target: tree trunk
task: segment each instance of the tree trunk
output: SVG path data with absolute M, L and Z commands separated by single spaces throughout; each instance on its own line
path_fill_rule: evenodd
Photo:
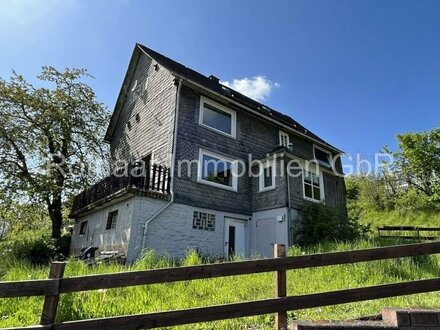
M 61 232 L 63 220 L 62 211 L 62 200 L 61 196 L 57 196 L 48 206 L 48 210 L 52 225 L 52 238 L 57 239 L 61 238 Z

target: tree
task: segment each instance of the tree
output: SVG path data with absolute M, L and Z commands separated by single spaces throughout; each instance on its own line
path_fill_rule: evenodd
M 419 191 L 427 196 L 434 198 L 440 198 L 440 196 L 436 195 L 440 193 L 440 128 L 435 128 L 430 131 L 419 133 L 411 133 L 401 134 L 397 136 L 399 144 L 399 149 L 394 155 L 396 162 L 396 167 L 401 175 L 410 186 L 414 187 Z
M 97 101 L 93 89 L 82 81 L 90 76 L 85 69 L 67 69 L 61 72 L 52 67 L 43 67 L 41 74 L 37 77 L 43 87 L 35 87 L 22 76 L 14 72 L 8 82 L 0 78 L 0 188 L 20 202 L 27 203 L 31 202 L 45 205 L 50 218 L 53 238 L 60 238 L 63 221 L 63 203 L 102 174 L 103 162 L 107 154 L 101 141 L 108 121 L 108 114 L 103 104 Z

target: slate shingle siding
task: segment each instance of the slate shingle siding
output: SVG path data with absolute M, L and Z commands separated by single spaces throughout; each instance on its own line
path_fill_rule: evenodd
M 127 90 L 127 96 L 116 124 L 113 137 L 110 145 L 112 158 L 115 160 L 133 160 L 138 159 L 152 153 L 154 154 L 154 162 L 158 164 L 169 166 L 171 161 L 172 141 L 172 135 L 173 131 L 176 88 L 173 81 L 174 78 L 169 71 L 164 68 L 159 66 L 157 71 L 152 59 L 145 55 L 141 55 L 136 66 L 133 77 Z M 131 88 L 135 80 L 143 84 L 148 74 L 148 81 L 146 97 L 134 97 Z M 129 121 L 132 125 L 130 130 L 127 125 Z M 139 115 L 139 123 L 136 119 L 136 115 Z M 140 89 L 144 89 L 144 86 L 139 86 Z
M 259 192 L 259 177 L 252 177 L 252 208 L 253 212 L 261 211 L 271 209 L 285 207 L 287 206 L 287 184 L 285 173 L 281 173 L 283 170 L 281 164 L 281 158 L 276 163 L 275 189 Z M 253 172 L 258 174 L 258 169 L 255 167 L 253 167 Z
M 186 86 L 182 86 L 180 98 L 177 140 L 176 160 L 198 160 L 200 148 L 205 150 L 224 155 L 233 159 L 241 159 L 247 163 L 249 153 L 255 159 L 263 158 L 279 144 L 279 128 L 267 122 L 237 110 L 237 122 L 236 139 L 215 132 L 198 124 L 200 101 L 200 94 Z M 195 206 L 215 209 L 227 212 L 239 213 L 249 215 L 256 211 L 287 206 L 287 190 L 285 177 L 276 177 L 276 189 L 262 193 L 258 193 L 258 178 L 250 178 L 247 172 L 238 181 L 238 193 L 214 187 L 197 182 L 197 165 L 192 163 L 190 177 L 184 176 L 178 177 L 177 172 L 179 167 L 176 163 L 174 183 L 175 201 Z M 331 176 L 325 176 L 324 184 L 329 186 L 329 190 L 325 187 L 326 197 L 330 205 L 345 204 L 345 198 L 343 184 L 335 184 L 340 180 Z M 313 143 L 298 136 L 290 135 L 290 140 L 296 155 L 306 159 L 313 159 Z M 304 202 L 302 176 L 290 178 L 291 200 L 291 206 L 298 209 Z M 186 165 L 181 167 L 185 175 L 187 170 Z

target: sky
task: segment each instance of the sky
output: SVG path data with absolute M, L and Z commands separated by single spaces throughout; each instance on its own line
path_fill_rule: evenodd
M 315 133 L 353 157 L 358 153 L 363 157 L 370 158 L 385 145 L 396 148 L 395 136 L 400 133 L 429 130 L 440 125 L 440 1 L 370 0 L 239 1 L 227 0 L 218 1 L 194 0 L 183 1 L 73 0 L 15 1 L 0 1 L 0 77 L 7 80 L 13 69 L 31 80 L 40 72 L 41 66 L 50 65 L 60 69 L 67 67 L 86 68 L 96 78 L 90 82 L 100 100 L 112 111 L 135 43 L 139 42 L 173 59 L 206 75 L 216 75 L 224 84 L 239 90 L 277 110 L 289 115 Z

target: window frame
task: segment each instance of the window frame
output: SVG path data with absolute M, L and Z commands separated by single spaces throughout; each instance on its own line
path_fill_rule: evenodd
M 84 236 L 86 233 L 88 225 L 88 220 L 83 220 L 85 221 L 81 221 L 80 224 L 79 230 L 78 232 L 79 236 Z
M 116 228 L 118 218 L 119 210 L 117 209 L 109 212 L 108 211 L 106 225 L 106 230 L 112 230 Z M 109 225 L 109 221 L 111 220 L 110 226 Z M 110 218 L 111 216 L 111 219 Z
M 259 188 L 258 192 L 264 192 L 272 190 L 276 188 L 275 175 L 274 165 L 273 162 L 269 162 L 265 164 L 264 164 L 260 167 L 259 180 Z M 272 168 L 271 179 L 272 177 L 272 183 L 270 186 L 266 187 L 264 186 L 265 180 L 264 182 L 265 176 L 264 170 L 268 168 Z
M 287 148 L 289 148 L 290 142 L 290 138 L 289 134 L 284 131 L 280 130 L 279 131 L 279 146 L 283 146 Z M 287 145 L 285 145 L 281 142 L 283 142 L 283 137 L 287 138 L 286 139 Z
M 320 203 L 324 202 L 325 198 L 324 185 L 323 175 L 322 171 L 318 171 L 318 175 L 316 169 L 315 171 L 303 169 L 302 176 L 302 182 L 303 198 L 306 200 L 318 203 Z M 312 188 L 312 195 L 314 195 L 313 190 L 314 187 L 316 187 L 313 183 L 313 179 L 311 184 L 305 182 L 306 172 L 307 172 L 316 176 L 319 178 L 320 199 L 319 200 L 312 197 L 310 197 L 306 196 L 305 187 L 306 184 L 311 186 Z
M 313 156 L 315 160 L 316 160 L 318 164 L 330 169 L 333 168 L 333 157 L 332 153 L 321 147 L 316 145 L 313 145 Z M 325 153 L 329 156 L 329 162 L 328 164 L 316 158 L 316 155 L 315 150 L 317 149 Z
M 238 190 L 238 183 L 237 168 L 238 164 L 236 160 L 230 158 L 223 155 L 208 151 L 203 149 L 199 149 L 198 167 L 197 172 L 197 182 L 219 188 L 235 192 L 239 191 Z M 210 181 L 203 179 L 203 156 L 205 155 L 211 157 L 216 158 L 222 161 L 231 162 L 232 186 L 228 186 L 218 183 Z
M 199 125 L 223 135 L 236 139 L 236 112 L 222 105 L 203 96 L 200 97 L 199 115 L 199 119 L 198 121 Z M 218 129 L 212 127 L 208 125 L 203 122 L 204 114 L 204 105 L 207 104 L 219 111 L 231 115 L 231 134 L 222 131 Z

